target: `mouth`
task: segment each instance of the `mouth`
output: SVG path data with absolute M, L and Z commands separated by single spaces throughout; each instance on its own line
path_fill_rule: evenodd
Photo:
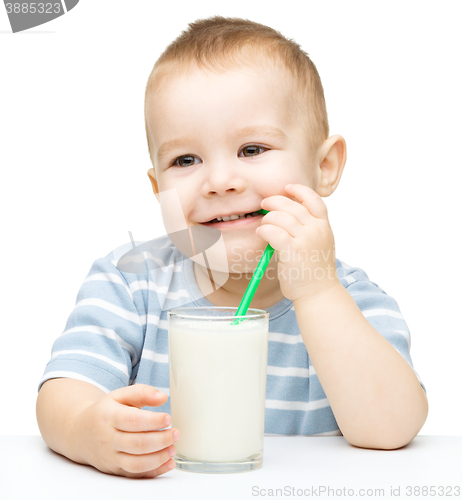
M 235 214 L 224 216 L 219 216 L 206 222 L 201 223 L 205 225 L 223 228 L 230 226 L 237 226 L 246 225 L 260 219 L 263 215 L 258 211 L 255 211 L 247 213 Z

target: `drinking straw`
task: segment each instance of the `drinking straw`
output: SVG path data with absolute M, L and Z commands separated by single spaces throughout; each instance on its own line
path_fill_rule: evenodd
M 249 283 L 238 308 L 235 316 L 240 316 L 245 315 L 247 311 L 259 284 L 274 253 L 274 249 L 268 244 Z M 236 319 L 230 324 L 234 325 L 239 323 L 243 319 Z M 268 211 L 261 209 L 258 213 L 266 214 Z

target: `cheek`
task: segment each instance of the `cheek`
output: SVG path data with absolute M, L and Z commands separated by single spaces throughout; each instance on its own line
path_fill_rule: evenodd
M 167 233 L 171 233 L 187 229 L 187 225 L 182 204 L 180 200 L 180 194 L 176 188 L 164 190 L 159 192 L 159 198 L 164 225 Z
M 306 185 L 311 185 L 314 170 L 311 164 L 307 159 L 305 162 L 305 157 L 298 152 L 284 151 L 274 151 L 265 164 L 263 169 L 258 173 L 258 181 L 260 189 L 268 192 L 268 195 L 285 193 L 284 186 L 290 183 L 294 184 L 298 183 Z
M 308 161 L 305 163 L 298 158 L 294 159 L 288 160 L 281 165 L 266 182 L 274 187 L 273 188 L 274 194 L 282 194 L 286 195 L 285 186 L 288 184 L 301 184 L 312 188 L 315 180 L 315 170 L 311 164 Z

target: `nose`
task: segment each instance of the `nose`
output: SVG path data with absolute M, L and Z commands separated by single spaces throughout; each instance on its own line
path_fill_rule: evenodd
M 216 164 L 214 165 L 209 165 L 209 167 L 206 171 L 206 177 L 203 184 L 202 190 L 204 195 L 209 196 L 223 196 L 223 195 L 235 192 L 242 192 L 245 188 L 246 183 L 245 180 L 241 174 L 239 167 L 235 168 L 231 165 L 227 164 Z

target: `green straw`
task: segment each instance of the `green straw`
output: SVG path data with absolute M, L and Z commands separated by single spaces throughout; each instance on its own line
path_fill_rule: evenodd
M 246 314 L 258 286 L 274 253 L 274 249 L 268 244 L 249 283 L 242 299 L 236 313 L 236 316 L 242 316 Z M 233 325 L 238 324 L 243 319 L 236 319 L 231 324 Z M 266 214 L 269 212 L 263 209 L 258 212 Z

